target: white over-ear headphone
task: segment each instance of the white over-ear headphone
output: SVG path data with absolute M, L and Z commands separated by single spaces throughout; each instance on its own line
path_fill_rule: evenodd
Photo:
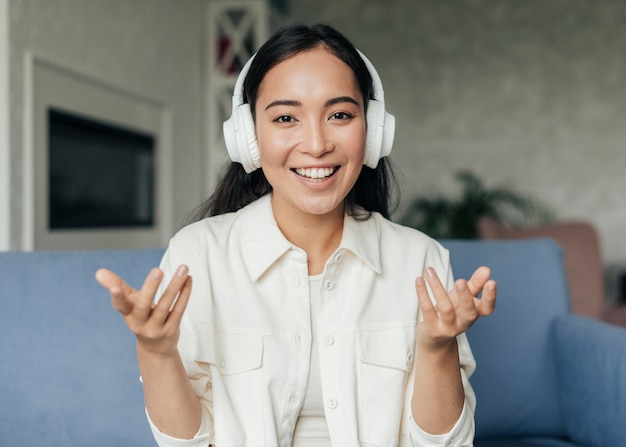
M 223 125 L 223 129 L 226 146 L 231 160 L 242 164 L 248 174 L 261 166 L 258 145 L 255 132 L 255 128 L 249 104 L 243 102 L 244 95 L 243 88 L 244 81 L 254 58 L 254 54 L 243 67 L 236 81 L 232 101 L 232 115 Z M 357 50 L 365 64 L 372 78 L 373 86 L 373 98 L 368 100 L 367 121 L 367 131 L 364 164 L 372 169 L 376 168 L 380 158 L 390 155 L 395 131 L 395 117 L 385 110 L 384 93 L 381 80 L 374 66 L 361 52 Z

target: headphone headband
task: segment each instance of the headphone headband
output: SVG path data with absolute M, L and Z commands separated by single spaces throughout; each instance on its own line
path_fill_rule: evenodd
M 256 53 L 255 52 L 248 60 L 244 65 L 241 70 L 238 76 L 234 87 L 233 96 L 233 107 L 235 104 L 235 100 L 237 100 L 237 105 L 243 104 L 244 91 L 244 83 L 250 68 L 255 57 Z

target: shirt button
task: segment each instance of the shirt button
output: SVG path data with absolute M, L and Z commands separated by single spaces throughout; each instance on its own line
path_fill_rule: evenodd
M 341 251 L 335 255 L 335 259 L 334 259 L 336 263 L 338 263 L 342 260 L 343 256 L 343 252 Z
M 338 400 L 335 398 L 330 398 L 327 402 L 329 408 L 332 409 L 336 409 L 338 405 Z
M 406 356 L 406 361 L 407 365 L 411 365 L 413 361 L 413 354 L 412 352 L 408 352 Z
M 335 284 L 332 280 L 328 280 L 325 282 L 325 286 L 326 290 L 330 291 L 334 289 L 335 285 Z
M 324 337 L 324 341 L 325 345 L 330 346 L 332 346 L 334 343 L 334 337 L 331 335 L 327 335 Z
M 220 367 L 224 367 L 225 363 L 225 361 L 223 357 L 220 357 L 219 362 Z

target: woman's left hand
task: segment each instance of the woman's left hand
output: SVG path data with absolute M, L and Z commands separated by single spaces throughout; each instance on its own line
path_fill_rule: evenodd
M 415 284 L 419 305 L 423 315 L 423 320 L 418 323 L 416 331 L 417 343 L 420 349 L 427 350 L 436 350 L 449 344 L 455 337 L 469 329 L 479 317 L 490 315 L 495 310 L 496 294 L 496 282 L 490 278 L 490 268 L 482 266 L 478 268 L 468 281 L 461 279 L 456 280 L 452 291 L 446 291 L 433 268 L 427 266 L 424 276 L 432 292 L 435 301 L 434 305 L 431 300 L 423 277 L 417 277 Z

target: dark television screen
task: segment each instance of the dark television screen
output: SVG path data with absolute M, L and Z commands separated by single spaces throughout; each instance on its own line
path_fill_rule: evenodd
M 48 112 L 48 138 L 49 229 L 66 229 L 126 227 L 153 227 L 155 220 L 155 138 L 150 135 L 51 108 Z

